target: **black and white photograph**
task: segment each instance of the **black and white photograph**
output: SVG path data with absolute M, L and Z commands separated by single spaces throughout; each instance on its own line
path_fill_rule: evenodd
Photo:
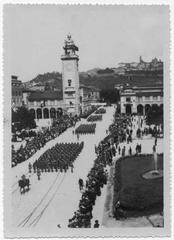
M 170 57 L 170 5 L 85 5 L 25 4 L 3 4 L 3 45 L 4 149 L 4 225 L 5 237 L 74 237 L 85 236 L 102 237 L 132 236 L 157 237 L 170 235 L 170 116 L 170 79 L 169 75 Z

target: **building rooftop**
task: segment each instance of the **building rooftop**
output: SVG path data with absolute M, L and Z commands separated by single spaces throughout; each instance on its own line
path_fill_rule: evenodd
M 100 89 L 94 86 L 87 86 L 83 84 L 80 84 L 80 88 L 85 88 L 95 91 L 93 90 L 98 91 L 100 90 Z
M 141 96 L 139 97 L 143 96 L 141 95 L 149 97 L 150 96 L 163 96 L 163 92 L 136 92 L 136 96 Z
M 31 93 L 28 99 L 30 101 L 34 101 L 49 100 L 63 100 L 62 92 L 58 91 L 53 91 L 47 90 L 49 91 L 40 92 L 42 91 L 36 91 Z

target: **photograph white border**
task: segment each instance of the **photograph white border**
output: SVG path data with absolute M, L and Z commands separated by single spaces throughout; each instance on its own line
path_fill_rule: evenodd
M 170 41 L 168 46 L 166 46 L 166 51 L 170 55 L 167 55 L 171 57 L 167 59 L 167 67 L 165 66 L 166 71 L 164 73 L 164 79 L 170 79 L 170 83 L 164 81 L 164 87 L 165 91 L 164 95 L 169 96 L 167 99 L 167 102 L 165 102 L 164 114 L 166 121 L 164 125 L 166 129 L 165 130 L 165 139 L 168 140 L 164 142 L 165 144 L 165 151 L 170 152 L 166 154 L 164 158 L 170 161 L 171 165 L 167 163 L 167 178 L 165 178 L 166 183 L 165 184 L 167 193 L 169 191 L 173 202 L 173 192 L 171 192 L 171 185 L 166 186 L 166 184 L 171 182 L 170 177 L 170 173 L 173 173 L 173 165 L 172 161 L 173 153 L 173 148 L 172 150 L 174 136 L 173 131 L 171 132 L 171 126 L 173 126 L 174 112 L 172 107 L 174 98 L 173 94 L 169 94 L 174 91 L 173 76 L 174 71 L 171 66 L 174 66 L 173 53 L 173 41 L 174 37 L 173 32 L 174 6 L 172 1 L 160 1 L 156 0 L 152 1 L 136 1 L 132 0 L 128 1 L 85 1 L 81 0 L 80 4 L 121 4 L 130 5 L 134 4 L 139 5 L 150 5 L 152 4 L 157 5 L 162 4 L 170 6 L 170 23 L 171 31 Z M 0 97 L 1 109 L 3 108 L 3 100 L 7 106 L 11 109 L 11 100 L 6 99 L 7 93 L 5 96 L 4 92 L 11 87 L 10 82 L 3 82 L 3 45 L 2 47 L 3 39 L 3 34 L 1 34 L 1 75 Z M 16 4 L 17 3 L 22 4 L 20 3 L 27 4 L 27 3 L 34 4 L 38 3 L 41 4 L 55 4 L 61 3 L 65 4 L 67 3 L 76 4 L 80 3 L 77 1 L 10 1 L 1 1 L 1 30 L 3 26 L 2 11 L 3 4 L 10 3 Z M 99 230 L 95 231 L 91 234 L 89 234 L 89 230 L 85 230 L 87 234 L 80 234 L 80 228 L 78 236 L 96 236 L 104 237 L 111 236 L 109 237 L 123 236 L 130 237 L 130 234 L 126 234 L 125 228 L 123 231 L 124 235 L 122 235 L 118 230 L 116 236 L 112 229 L 108 228 L 108 235 L 105 230 L 99 234 Z M 5 177 L 6 173 L 5 168 L 4 170 L 1 163 L 1 180 L 0 190 L 2 190 L 1 217 L 1 222 L 3 223 L 3 194 L 5 193 L 3 187 L 6 186 L 6 182 L 7 178 Z M 11 127 L 11 121 L 9 121 L 10 117 L 9 115 L 4 115 L 9 112 L 4 111 L 3 115 L 1 110 L 1 124 L 2 124 L 1 129 L 5 128 L 4 133 L 10 129 Z M 69 234 L 62 232 L 62 236 L 60 233 L 60 237 L 64 237 L 68 236 L 73 237 L 77 236 L 75 233 L 78 229 L 71 229 Z M 4 151 L 5 148 L 1 144 L 2 150 L 4 154 L 1 158 L 3 162 L 4 157 L 10 157 L 10 152 Z M 134 237 L 144 236 L 140 229 L 136 229 L 136 233 Z M 170 229 L 167 229 L 166 232 L 161 233 L 160 236 L 164 236 L 169 237 L 170 233 Z M 0 224 L 0 231 L 2 234 L 1 239 L 4 238 L 3 234 L 4 228 L 1 228 L 4 224 Z M 4 134 L 5 141 L 5 142 L 9 139 L 9 135 Z M 161 229 L 158 229 L 155 235 L 158 236 Z M 168 219 L 173 227 L 173 217 L 172 220 Z M 170 198 L 166 199 L 170 207 Z M 152 236 L 149 230 L 148 228 L 148 235 Z M 129 233 L 132 232 L 132 228 L 129 229 Z M 1 143 L 4 142 L 3 138 L 1 138 Z M 170 144 L 170 138 L 173 141 Z M 170 120 L 171 119 L 172 123 L 170 126 Z M 59 237 L 57 236 L 48 236 L 51 237 Z M 4 94 L 4 101 L 2 97 Z M 3 183 L 3 176 L 5 180 Z M 2 88 L 4 83 L 4 89 Z M 138 231 L 141 234 L 137 234 Z M 163 218 L 168 217 L 167 215 Z M 171 151 L 169 150 L 171 146 Z M 172 157 L 170 156 L 172 152 Z M 143 232 L 145 229 L 143 227 Z

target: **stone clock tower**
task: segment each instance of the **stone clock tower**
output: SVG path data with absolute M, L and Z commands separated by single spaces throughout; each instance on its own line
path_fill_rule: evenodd
M 76 56 L 76 51 L 78 51 L 78 47 L 76 46 L 75 45 L 71 37 L 71 35 L 68 35 L 66 41 L 65 39 L 65 44 L 63 48 L 64 50 L 64 55 L 61 56 L 62 64 L 62 74 L 63 90 L 63 94 L 64 108 L 67 113 L 72 115 L 79 114 L 80 105 L 79 98 L 79 82 L 78 63 L 79 58 L 77 54 Z

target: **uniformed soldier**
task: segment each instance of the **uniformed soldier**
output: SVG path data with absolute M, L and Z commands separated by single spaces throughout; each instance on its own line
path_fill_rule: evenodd
M 37 168 L 37 174 L 38 180 L 40 180 L 41 172 L 39 168 Z

